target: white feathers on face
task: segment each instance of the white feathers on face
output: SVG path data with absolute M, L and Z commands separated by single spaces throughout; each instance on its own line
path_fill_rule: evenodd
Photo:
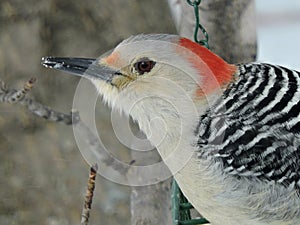
M 118 70 L 121 72 L 115 76 L 111 84 L 106 82 L 95 80 L 94 82 L 99 92 L 103 98 L 111 107 L 122 109 L 128 112 L 128 105 L 132 105 L 133 102 L 154 94 L 172 96 L 178 99 L 178 89 L 182 89 L 191 96 L 196 88 L 199 77 L 196 72 L 178 52 L 179 47 L 179 36 L 175 35 L 155 34 L 150 35 L 139 35 L 130 37 L 119 44 L 114 51 L 118 53 Z

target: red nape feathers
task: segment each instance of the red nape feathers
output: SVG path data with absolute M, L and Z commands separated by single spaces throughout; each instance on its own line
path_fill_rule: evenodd
M 229 64 L 221 58 L 206 48 L 186 38 L 181 38 L 179 42 L 180 46 L 190 50 L 195 54 L 195 58 L 193 55 L 188 55 L 188 59 L 194 67 L 198 70 L 201 77 L 201 86 L 199 90 L 197 90 L 197 95 L 203 95 L 220 88 L 229 82 L 233 80 L 233 74 L 236 72 L 237 68 L 234 64 Z

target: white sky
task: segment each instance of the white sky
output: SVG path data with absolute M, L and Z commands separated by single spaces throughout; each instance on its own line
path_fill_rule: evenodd
M 300 0 L 256 0 L 257 14 L 257 24 L 258 46 L 258 61 L 264 62 L 268 62 L 285 66 L 295 69 L 300 70 Z

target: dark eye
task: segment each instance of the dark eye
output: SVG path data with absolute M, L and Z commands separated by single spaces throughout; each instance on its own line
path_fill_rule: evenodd
M 140 60 L 134 64 L 135 70 L 141 75 L 143 74 L 151 71 L 155 64 L 155 62 L 147 58 L 145 58 Z

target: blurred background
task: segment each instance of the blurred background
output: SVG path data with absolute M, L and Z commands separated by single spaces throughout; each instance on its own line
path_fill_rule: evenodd
M 156 0 L 151 1 L 133 0 L 101 0 L 79 1 L 56 0 L 24 1 L 18 0 L 10 1 L 0 0 L 0 79 L 5 81 L 10 87 L 20 88 L 30 77 L 35 76 L 38 80 L 30 95 L 40 102 L 62 112 L 68 113 L 72 107 L 73 96 L 78 82 L 77 78 L 44 68 L 40 65 L 41 57 L 49 55 L 58 56 L 96 57 L 111 49 L 122 40 L 133 34 L 144 33 L 177 33 L 166 1 Z M 65 224 L 79 224 L 89 167 L 82 157 L 75 143 L 72 128 L 63 124 L 49 122 L 35 116 L 20 106 L 0 103 L 0 224 L 44 224 L 48 225 Z M 279 64 L 300 70 L 300 61 L 298 55 L 300 51 L 300 2 L 296 0 L 277 1 L 266 0 L 257 2 L 257 23 L 258 51 L 258 60 Z M 119 185 L 97 176 L 95 195 L 91 215 L 91 224 L 130 224 L 129 198 L 130 187 Z M 109 120 L 110 112 L 105 105 L 98 108 L 97 119 L 105 133 L 104 142 L 108 143 L 125 159 L 129 160 L 128 153 L 114 138 Z
M 300 71 L 300 60 L 298 54 L 300 50 L 300 1 L 296 0 L 279 1 L 267 0 L 260 1 L 256 0 L 257 16 L 257 31 L 258 53 L 258 61 L 263 62 L 267 62 L 284 66 Z

